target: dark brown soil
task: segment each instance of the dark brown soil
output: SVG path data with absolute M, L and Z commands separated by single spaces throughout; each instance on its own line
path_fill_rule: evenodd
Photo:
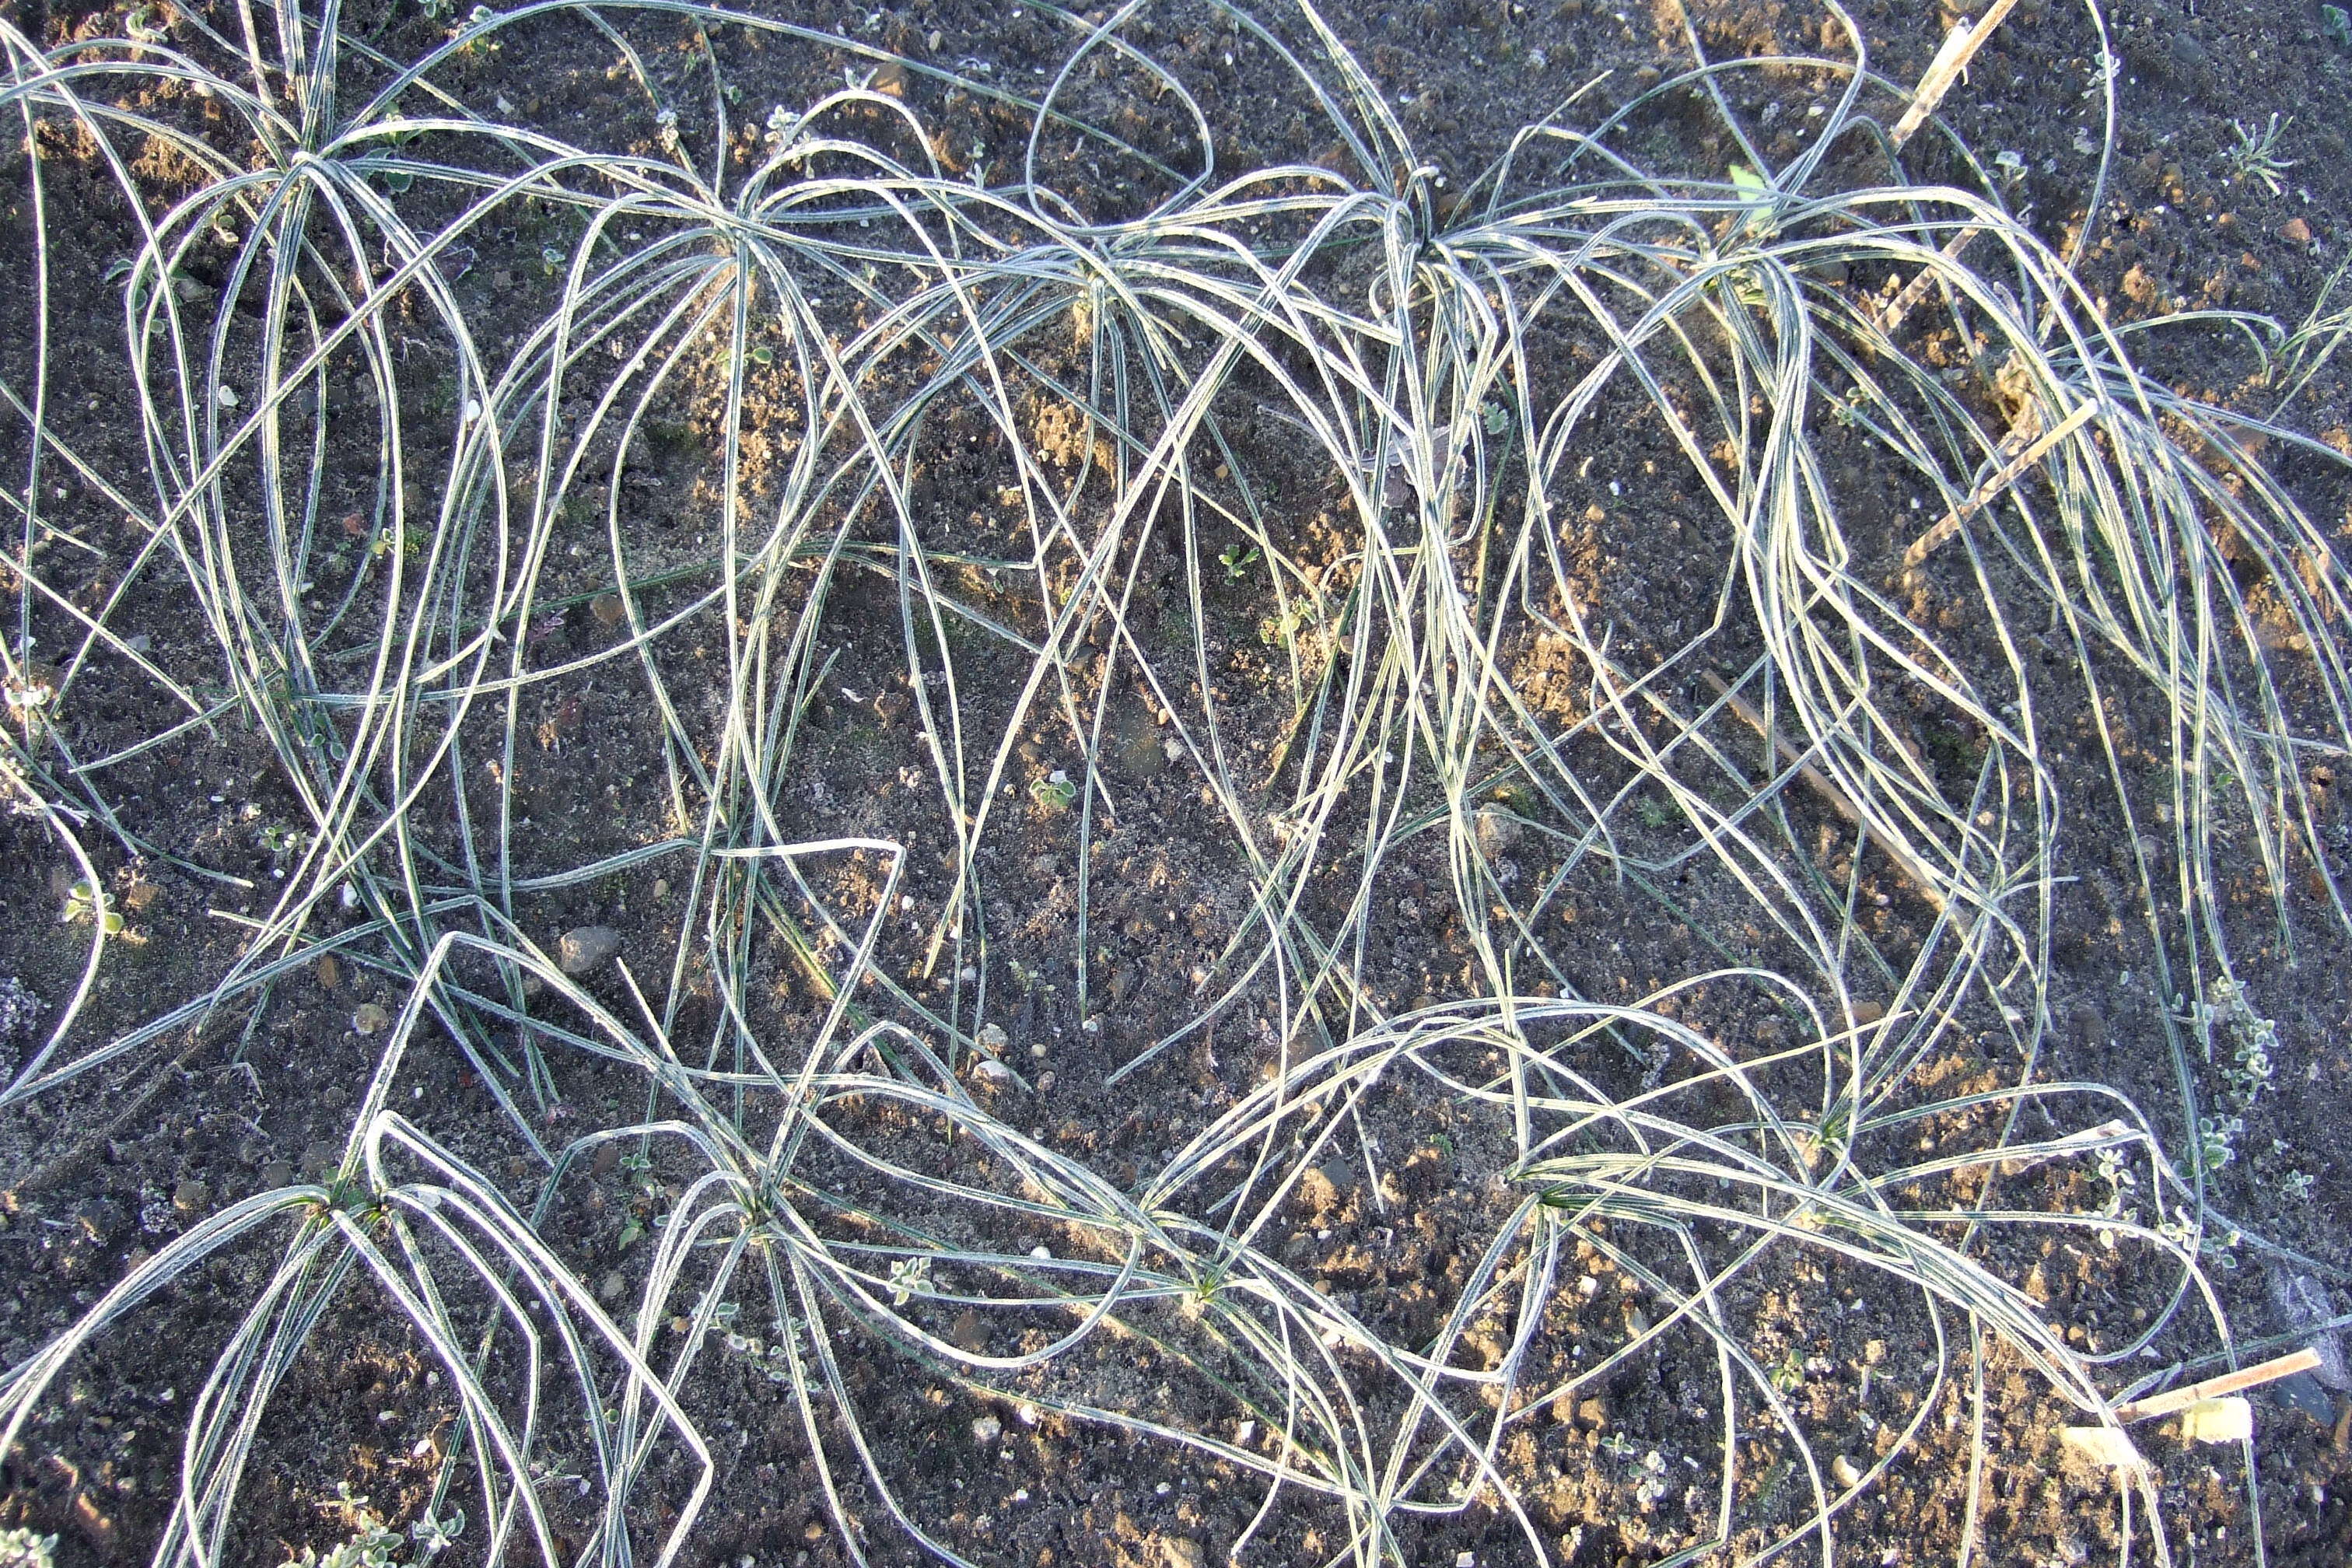
M 1985 161 L 2013 152 L 2011 199 L 2055 242 L 2086 235 L 2079 279 L 2117 325 L 2173 310 L 2269 312 L 2292 326 L 2352 251 L 2352 52 L 2299 0 L 2130 4 L 2105 14 L 2121 65 L 2111 177 L 2095 209 L 2098 34 L 2086 13 L 2024 0 L 1979 58 L 1945 117 Z M 1105 724 L 1115 807 L 1086 816 L 1013 789 L 978 868 L 992 902 L 987 975 L 1024 1082 L 974 1092 L 1038 1142 L 1139 1192 L 1191 1138 L 1246 1098 L 1286 1004 L 1269 981 L 1128 1076 L 1110 1076 L 1153 1043 L 1181 1033 L 1253 915 L 1238 849 L 1191 759 L 1171 757 L 1158 696 L 1118 689 Z M 181 1019 L 103 1068 L 0 1112 L 0 1365 L 16 1366 L 187 1226 L 238 1200 L 331 1170 L 383 1042 L 366 1015 L 408 997 L 396 965 L 365 942 L 311 960 L 233 1008 Z M 1238 1407 L 1197 1363 L 1155 1348 L 1192 1331 L 1174 1306 L 995 1398 L 869 1338 L 836 1345 L 879 1468 L 910 1518 L 981 1563 L 1164 1568 L 1223 1560 L 1319 1564 L 1349 1551 L 1349 1520 L 1294 1488 L 1260 1521 L 1266 1484 L 1238 1466 L 1055 1413 L 1082 1387 L 1087 1398 L 1223 1441 Z M 1790 1392 L 1821 1448 L 1864 1468 L 1916 1436 L 1837 1521 L 1837 1552 L 1850 1561 L 2077 1563 L 2120 1551 L 2124 1515 L 2113 1485 L 2066 1474 L 2058 1447 L 2072 1410 L 2011 1352 L 1990 1351 L 1979 1404 L 1964 1331 L 1861 1267 L 1804 1253 L 1742 1276 L 1720 1302 L 1759 1365 L 1793 1368 Z M 2215 1206 L 2251 1238 L 2216 1250 L 2211 1272 L 2238 1337 L 2284 1333 L 2265 1283 L 2280 1259 L 2336 1286 L 2352 1282 L 2352 1172 L 2332 1091 L 2352 1070 L 2352 942 L 2328 902 L 2328 878 L 2352 875 L 2345 759 L 2314 758 L 2326 861 L 2272 889 L 2240 828 L 2216 853 L 2238 970 L 2257 1012 L 2276 1020 L 2278 1087 L 2246 1113 Z M 83 834 L 134 940 L 110 944 L 74 1034 L 78 1049 L 117 1038 L 204 993 L 245 953 L 239 920 L 263 914 L 298 856 L 267 831 L 304 819 L 268 738 L 232 717 L 110 766 L 100 789 L 130 838 Z M 1495 1504 L 1409 1521 L 1397 1548 L 1412 1563 L 1645 1564 L 1699 1545 L 1712 1531 L 1723 1440 L 1714 1352 L 1682 1324 L 1604 1385 L 1510 1428 L 1496 1461 L 1526 1509 Z M 163 1527 L 182 1461 L 182 1415 L 282 1251 L 286 1230 L 263 1230 L 209 1258 L 71 1368 L 0 1466 L 0 1520 L 58 1534 L 62 1564 L 145 1557 Z M 1507 1122 L 1401 1071 L 1280 1209 L 1265 1249 L 1398 1342 L 1427 1343 L 1514 1198 Z M 1556 110 L 1589 128 L 1689 60 L 1678 7 L 1332 0 L 1328 16 L 1456 190 Z M 663 1144 L 640 1165 L 605 1152 L 551 1177 L 545 1152 L 643 1116 L 660 1096 L 635 1068 L 551 1052 L 545 1081 L 499 1078 L 520 1036 L 460 1047 L 430 1031 L 391 1084 L 453 1151 L 527 1211 L 545 1199 L 543 1236 L 607 1307 L 639 1298 L 651 1263 L 645 1234 L 695 1176 Z M 269 1404 L 226 1561 L 270 1568 L 350 1533 L 338 1482 L 404 1529 L 424 1507 L 459 1413 L 378 1281 L 355 1277 Z M 2047 760 L 2066 804 L 2039 1080 L 2108 1086 L 2141 1107 L 2174 1147 L 2187 1138 L 2158 952 L 2087 700 L 2064 680 L 2043 729 L 2080 749 Z M 876 966 L 905 986 L 896 1016 L 948 1005 L 930 928 L 954 838 L 921 773 L 895 591 L 881 573 L 850 574 L 835 589 L 823 628 L 832 663 L 780 811 L 800 837 L 888 838 L 903 846 L 912 915 L 886 921 Z M 928 1561 L 894 1526 L 837 1429 L 813 1454 L 797 1407 L 761 1363 L 713 1334 L 684 1390 L 714 1459 L 710 1497 L 681 1562 L 812 1567 L 854 1561 L 823 1496 L 822 1462 L 865 1522 L 866 1562 Z M 531 688 L 507 781 L 514 877 L 619 855 L 669 833 L 662 723 L 631 660 Z M 2258 1488 L 2237 1448 L 2151 1440 L 2174 1559 L 2334 1565 L 2352 1557 L 2352 1459 L 2326 1406 L 2258 1399 Z M 1204 647 L 1203 678 L 1230 713 L 1236 775 L 1277 774 L 1291 713 L 1261 582 L 1219 565 L 1247 542 L 1231 529 L 1159 529 L 1140 552 L 1133 614 L 1174 647 Z M 1703 871 L 1639 887 L 1587 870 L 1563 889 L 1560 994 L 1629 1005 L 1735 957 L 1788 962 L 1730 892 Z M 55 298 L 76 302 L 89 341 L 47 346 L 52 422 L 96 470 L 131 475 L 144 462 L 109 266 L 136 242 L 87 166 L 58 157 L 44 199 L 77 217 L 45 258 Z M 2177 1310 L 2158 1347 L 2109 1369 L 2113 1386 L 2220 1348 L 2209 1319 L 2176 1300 L 2179 1273 L 2086 1232 L 2017 1226 L 1979 1249 L 1990 1270 L 2021 1283 L 2079 1350 L 2124 1346 Z M 661 134 L 611 44 L 575 20 L 465 65 L 474 100 L 583 142 L 645 150 Z M 1597 512 L 1576 545 L 1594 604 L 1654 658 L 1721 546 L 1686 497 Z M 1362 978 L 1383 1010 L 1438 1007 L 1480 989 L 1442 837 L 1427 834 L 1382 871 Z M 1037 10 L 972 1 L 793 10 L 793 19 L 964 70 L 1027 81 L 1066 52 L 1067 27 Z M 1336 160 L 1228 35 L 1172 7 L 1129 35 L 1195 82 L 1228 173 L 1280 161 Z M 0 816 L 0 973 L 61 1003 L 79 984 L 89 926 L 58 919 L 80 873 L 35 816 Z M 1533 1384 L 1559 1383 L 1623 1343 L 1646 1322 L 1633 1264 L 1664 1267 L 1635 1226 L 1575 1240 L 1541 1326 Z M 655 860 L 517 900 L 524 932 L 551 949 L 559 931 L 608 926 L 633 971 L 665 981 L 686 931 L 682 862 Z M 697 409 L 623 476 L 643 576 L 700 558 Z M 53 467 L 48 517 L 89 547 L 36 557 L 43 581 L 94 612 L 144 539 L 100 490 Z M 1002 736 L 1023 781 L 1086 763 L 1067 727 L 1015 710 L 1025 660 L 961 648 L 968 723 Z M 2134 338 L 2155 377 L 2244 412 L 2269 412 L 2244 335 L 2213 319 Z M 125 660 L 78 671 L 64 737 L 79 760 L 110 755 L 183 719 Z M 453 289 L 486 339 L 537 320 L 550 271 L 542 234 L 487 233 Z M 194 690 L 219 691 L 212 638 L 165 572 L 140 574 L 108 620 Z M 1741 1527 L 1722 1561 L 1755 1552 L 1812 1510 L 1798 1459 L 1769 1421 L 1742 1431 Z M 1843 29 L 1812 7 L 1769 3 L 1694 7 L 1713 57 L 1845 54 Z M 1017 1173 L 916 1110 L 840 1112 L 904 1160 L 970 1192 L 1017 1191 Z M 745 46 L 738 125 L 838 86 L 845 56 L 812 45 Z M 2013 1086 L 2023 1068 L 1998 1017 L 1972 1017 L 1937 1042 L 1921 1085 L 1938 1099 Z M 559 564 L 536 668 L 584 659 L 627 640 L 597 600 L 597 562 Z M 1792 67 L 1730 73 L 1730 104 L 1773 161 L 1795 155 L 1811 77 Z M 942 514 L 992 492 L 1010 470 L 975 414 L 943 440 L 923 484 Z M 1932 7 L 1857 7 L 1872 68 L 1904 85 L 1925 69 L 1945 29 Z M 1898 565 L 1917 521 L 1888 502 L 1871 566 L 1922 621 L 1967 605 L 1956 563 L 1907 580 Z M 1790 1026 L 1763 988 L 1712 983 L 1670 999 L 1679 1022 L 1769 1043 Z M 625 25 L 690 138 L 707 93 L 682 27 L 639 16 Z M 1738 150 L 1719 132 L 1647 109 L 1624 133 L 1643 156 L 1717 177 Z M 802 1039 L 826 1016 L 829 996 L 788 952 L 751 958 L 772 1009 L 762 1033 Z M 657 1447 L 638 1496 L 635 1553 L 656 1552 L 691 1493 L 692 1465 L 675 1443 Z M 2352 458 L 2352 354 L 2321 373 L 2279 417 Z M 1823 868 L 1885 897 L 1872 939 L 1916 951 L 1935 913 L 1876 862 Z M 2273 449 L 2280 479 L 2352 541 L 2352 481 L 2319 454 Z M 1671 446 L 1635 413 L 1598 426 L 1595 496 L 1612 474 L 1632 486 Z M 854 932 L 878 911 L 880 856 L 811 868 L 812 891 Z M 343 13 L 387 58 L 414 58 L 446 28 L 405 3 Z M 1012 117 L 914 79 L 949 148 L 996 144 Z M 2014 1173 L 2006 1201 L 2017 1209 L 2095 1210 L 2106 1195 L 2085 1171 Z M 1048 1336 L 1016 1314 L 931 1325 L 967 1349 L 1032 1349 Z M 1024 637 L 1045 630 L 1034 606 L 980 567 L 951 585 Z M 16 22 L 55 44 L 117 32 L 121 14 L 54 4 Z M 1247 457 L 1285 495 L 1327 485 L 1269 425 Z M 1528 633 L 1501 655 L 1566 708 L 1580 680 Z M 2283 123 L 2281 191 L 2242 172 L 2233 124 Z M 1147 181 L 1074 152 L 1102 220 L 1140 199 Z M 1921 1148 L 1982 1146 L 2007 1107 L 1925 1124 Z M 21 180 L 12 174 L 0 267 L 29 274 L 32 239 Z M 560 1556 L 589 1550 L 593 1509 L 550 1480 Z M 1594 1047 L 1579 1069 L 1616 1095 L 1643 1089 L 1643 1060 Z M 2035 1133 L 2100 1121 L 2090 1089 L 2027 1111 Z M 445 857 L 464 853 L 461 816 L 445 789 L 418 830 Z M 688 974 L 674 1036 L 712 1039 L 720 1023 Z M 29 386 L 36 345 L 0 320 L 0 377 Z M 1182 134 L 1165 104 L 1131 106 L 1138 143 Z M 1924 137 L 1915 177 L 1964 181 L 1950 148 Z M 978 559 L 1009 549 L 1001 521 L 942 539 Z M 1792 827 L 1826 851 L 1835 819 L 1808 797 Z M 1343 552 L 1289 519 L 1297 558 L 1328 566 Z M 593 1455 L 551 1438 L 550 1474 L 593 1475 Z M 479 1497 L 444 1562 L 478 1562 Z M 976 1221 L 945 1196 L 919 1217 L 949 1235 Z M 634 1017 L 616 969 L 586 982 L 604 1005 Z M 21 425 L 0 429 L 0 473 L 26 472 Z M 2184 1065 L 2201 1104 L 2226 1093 L 2221 1070 Z M 691 580 L 647 594 L 648 617 L 688 602 Z M 1561 862 L 1525 849 L 1518 874 L 1539 884 Z M 2126 729 L 2158 721 L 2128 693 L 2113 714 Z M 322 528 L 369 496 L 321 500 Z M 500 1113 L 512 1092 L 541 1148 Z

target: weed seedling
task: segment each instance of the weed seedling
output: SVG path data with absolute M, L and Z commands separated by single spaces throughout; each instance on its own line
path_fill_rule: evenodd
M 1248 568 L 1260 560 L 1260 552 L 1256 546 L 1246 546 L 1237 542 L 1218 555 L 1218 559 L 1227 571 L 1229 580 L 1239 581 L 1247 574 Z
M 2292 118 L 2283 122 L 2278 113 L 2272 112 L 2264 127 L 2256 131 L 2235 120 L 2231 122 L 2237 143 L 2226 155 L 2236 177 L 2260 181 L 2275 197 L 2285 194 L 2280 175 L 2294 166 L 2294 161 L 2278 157 L 2279 140 Z
M 120 935 L 125 927 L 121 913 L 113 909 L 108 894 L 87 878 L 75 882 L 68 894 L 60 917 L 61 923 L 72 924 L 88 922 L 100 925 L 107 936 Z

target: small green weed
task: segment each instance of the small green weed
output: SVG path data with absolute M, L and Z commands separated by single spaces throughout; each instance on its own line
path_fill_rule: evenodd
M 2292 124 L 2291 118 L 2283 122 L 2279 114 L 2273 111 L 2262 130 L 2253 130 L 2234 119 L 2231 123 L 2237 144 L 2225 154 L 2235 177 L 2260 181 L 2275 197 L 2285 194 L 2280 175 L 2295 165 L 2294 161 L 2278 157 L 2279 142 L 2286 127 Z
M 54 1568 L 54 1551 L 57 1536 L 36 1536 L 31 1531 L 20 1527 L 0 1531 L 0 1568 Z
M 60 917 L 61 923 L 97 923 L 109 937 L 121 934 L 124 928 L 123 917 L 113 908 L 110 898 L 104 889 L 87 879 L 75 881 L 68 893 Z

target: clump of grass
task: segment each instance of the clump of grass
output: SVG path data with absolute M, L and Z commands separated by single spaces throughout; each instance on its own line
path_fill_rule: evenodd
M 117 282 L 146 468 L 133 484 L 85 457 L 79 417 L 53 405 L 60 236 L 36 198 L 32 383 L 2 384 L 37 466 L 98 488 L 144 542 L 95 611 L 25 568 L 55 529 L 20 509 L 17 620 L 66 649 L 42 708 L 127 660 L 173 723 L 102 757 L 54 723 L 8 732 L 11 804 L 41 816 L 93 890 L 83 987 L 1 1106 L 126 1060 L 206 1016 L 247 1010 L 325 950 L 365 964 L 404 997 L 332 1175 L 254 1196 L 199 1222 L 0 1383 L 0 1449 L 50 1411 L 75 1357 L 232 1246 L 278 1258 L 217 1350 L 158 1563 L 210 1562 L 236 1537 L 240 1483 L 293 1370 L 343 1314 L 374 1310 L 443 1374 L 454 1434 L 430 1516 L 464 1501 L 486 1558 L 555 1560 L 545 1461 L 574 1454 L 601 1562 L 642 1552 L 648 1488 L 688 1551 L 719 1469 L 693 1408 L 714 1347 L 787 1394 L 827 1503 L 848 1540 L 879 1520 L 953 1562 L 889 1461 L 844 1367 L 900 1353 L 974 1390 L 1191 1448 L 1343 1520 L 1352 1561 L 1412 1560 L 1413 1522 L 1486 1496 L 1549 1552 L 1516 1488 L 1510 1439 L 1634 1359 L 1694 1353 L 1712 1370 L 1695 1549 L 1831 1539 L 1955 1381 L 1981 1409 L 1991 1342 L 2101 1418 L 2110 1366 L 2203 1314 L 2207 1162 L 2167 1160 L 2158 1129 L 2102 1087 L 2042 1073 L 2063 816 L 2057 713 L 2095 717 L 2159 984 L 2205 995 L 2232 973 L 2222 824 L 2273 887 L 2317 844 L 2302 757 L 2352 749 L 2332 546 L 2251 458 L 2298 437 L 2203 405 L 2142 372 L 1998 180 L 1913 182 L 1883 123 L 1898 100 L 1856 42 L 1793 163 L 1760 155 L 1694 34 L 1694 65 L 1585 131 L 1562 115 L 1444 202 L 1382 92 L 1313 11 L 1202 7 L 1338 157 L 1223 172 L 1202 101 L 1129 38 L 1135 13 L 1067 16 L 1072 62 L 1035 100 L 857 40 L 682 3 L 481 13 L 407 67 L 346 36 L 331 15 L 247 13 L 226 32 L 80 44 L 53 58 L 8 33 L 5 108 L 64 136 L 140 216 Z M 1124 1184 L 1020 1129 L 990 914 L 1019 834 L 1074 831 L 1066 985 L 1090 1021 L 1094 845 L 1130 807 L 1114 765 L 1118 703 L 1146 696 L 1241 879 L 1242 909 L 1179 1028 L 1130 1048 L 1115 1082 L 1223 1021 L 1251 1016 L 1255 1078 L 1179 1148 Z M 271 846 L 278 881 L 227 973 L 112 1037 L 69 1028 L 109 942 L 85 842 L 159 855 L 106 776 L 128 759 L 235 722 L 256 736 L 299 816 Z M 1450 1294 L 1409 1331 L 1268 1242 L 1285 1205 L 1335 1152 L 1382 1174 L 1369 1128 L 1442 1104 L 1486 1163 Z M 1851 1268 L 1914 1302 L 1936 1345 L 1896 1444 L 1856 1470 L 1794 1395 L 1780 1328 L 1726 1304 L 1772 1269 Z M 527 833 L 517 780 L 542 700 L 625 683 L 643 724 L 598 738 L 634 807 L 665 825 L 589 855 Z M 583 26 L 605 39 L 642 94 L 633 146 L 591 145 L 472 101 L 466 71 L 528 28 Z M 2172 1281 L 2173 1310 L 2095 1352 L 2002 1273 L 1995 1239 L 2022 1227 L 2075 1227 Z M 530 942 L 545 900 L 659 865 L 680 906 L 675 947 L 618 964 L 612 994 L 567 975 Z M 873 832 L 810 837 L 819 710 L 854 704 L 863 744 L 904 743 L 896 795 L 944 868 L 913 896 L 906 842 Z M 1714 957 L 1646 993 L 1603 999 L 1562 910 L 1584 889 L 1632 888 Z M 740 135 L 715 41 L 731 28 L 868 63 Z M 1376 941 L 1375 916 L 1418 863 L 1459 921 L 1467 969 L 1426 1002 Z M 625 1145 L 635 1209 L 614 1244 L 628 1262 L 615 1300 L 584 1284 L 566 1247 L 580 1193 L 607 1145 Z M 1195 131 L 1178 147 L 1136 144 L 1066 96 L 1090 58 L 1164 96 Z M 1628 120 L 1669 97 L 1740 144 L 1732 171 L 1646 167 L 1625 150 Z M 1026 143 L 954 168 L 908 80 L 1025 116 Z M 1578 530 L 1680 530 L 1671 604 L 1594 571 Z M 541 293 L 492 354 L 467 274 L 509 232 Z M 1626 1281 L 1622 1331 L 1566 1355 L 1556 1329 L 1580 1258 Z M 160 662 L 130 632 L 130 605 L 168 583 L 192 605 L 202 659 Z M 422 1054 L 454 1051 L 500 1111 L 479 1126 L 412 1091 Z M 1744 1444 L 1772 1437 L 1790 1455 L 1795 1520 L 1744 1515 Z M 563 1085 L 583 1064 L 617 1067 L 646 1110 L 578 1126 Z M 2079 1165 L 2147 1205 L 2103 1209 L 2032 1195 L 2032 1173 Z M 1922 1069 L 1940 1055 L 1996 1046 L 2008 1077 L 1956 1098 Z M 707 109 L 658 86 L 641 45 L 692 38 Z M 1147 1361 L 1200 1395 L 1184 1417 L 1137 1400 L 1112 1362 Z M 1227 621 L 1256 628 L 1265 679 L 1250 692 L 1220 675 Z M 148 112 L 141 95 L 197 82 L 227 130 Z M 539 1174 L 527 1194 L 465 1153 L 502 1139 Z M 1119 201 L 1074 180 L 1069 146 L 1129 171 Z M 1940 311 L 1961 374 L 1930 363 L 1914 335 Z M 1604 474 L 1612 436 L 1643 430 L 1648 467 Z M 854 614 L 874 668 L 844 684 L 840 627 Z M 2177 1142 L 2200 1121 L 2180 1018 Z M 772 976 L 806 985 L 820 1016 L 779 1013 Z M 1024 737 L 1045 734 L 1075 760 L 1032 773 Z M 969 458 L 967 491 L 940 505 L 936 476 Z

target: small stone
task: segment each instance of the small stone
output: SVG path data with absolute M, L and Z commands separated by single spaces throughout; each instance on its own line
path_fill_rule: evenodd
M 343 1151 L 340 1145 L 318 1139 L 307 1146 L 302 1156 L 301 1168 L 306 1180 L 322 1181 L 335 1171 L 341 1161 Z
M 382 1032 L 389 1026 L 391 1021 L 389 1012 L 379 1004 L 369 1002 L 361 1004 L 352 1016 L 352 1028 L 362 1036 L 372 1036 Z
M 1475 837 L 1481 849 L 1490 857 L 1499 857 L 1509 854 L 1523 839 L 1525 829 L 1524 820 L 1497 804 L 1480 806 L 1474 817 Z
M 972 1431 L 975 1440 L 982 1444 L 993 1443 L 1002 1435 L 1002 1421 L 994 1415 L 984 1415 L 972 1422 Z
M 908 74 L 902 62 L 893 59 L 885 62 L 876 69 L 871 84 L 874 90 L 895 97 L 904 97 Z
M 600 1284 L 598 1293 L 601 1300 L 608 1304 L 617 1301 L 625 1289 L 625 1279 L 621 1270 L 615 1268 L 605 1275 Z
M 1141 702 L 1130 700 L 1115 705 L 1105 725 L 1103 752 L 1112 771 L 1119 776 L 1139 781 L 1158 775 L 1171 760 L 1166 753 L 1154 718 Z
M 815 1542 L 823 1540 L 825 1532 L 824 1525 L 820 1522 L 813 1521 L 804 1527 L 803 1534 L 804 1540 L 811 1542 Z
M 2326 1288 L 2311 1275 L 2292 1272 L 2273 1264 L 2266 1278 L 2276 1319 L 2287 1331 L 2304 1334 L 2304 1344 L 2319 1355 L 2321 1363 L 2312 1371 L 2315 1377 L 2326 1387 L 2340 1392 L 2352 1391 L 2352 1375 L 2340 1334 L 2320 1329 L 2337 1315 Z
M 579 927 L 566 932 L 559 939 L 557 955 L 559 966 L 564 974 L 574 977 L 583 975 L 614 957 L 620 951 L 622 941 L 618 931 L 609 926 Z
M 1857 1485 L 1862 1478 L 1861 1472 L 1851 1458 L 1841 1453 L 1832 1459 L 1831 1469 L 1832 1478 L 1839 1485 L 1849 1489 Z
M 2290 243 L 2301 246 L 2308 246 L 2312 243 L 2313 233 L 2307 222 L 2299 216 L 2287 220 L 2278 229 L 2279 237 Z
M 86 1238 L 100 1246 L 107 1245 L 127 1228 L 129 1221 L 123 1207 L 107 1199 L 100 1198 L 84 1203 L 76 1211 L 76 1218 Z
M 314 967 L 314 975 L 319 984 L 323 988 L 331 991 L 339 987 L 341 981 L 340 964 L 332 953 L 320 956 Z
M 173 1196 L 173 1205 L 175 1212 L 184 1220 L 197 1217 L 209 1209 L 212 1195 L 209 1184 L 199 1177 L 181 1180 L 175 1186 Z
M 283 1159 L 269 1161 L 262 1169 L 261 1181 L 264 1190 L 274 1190 L 292 1185 L 296 1173 L 291 1163 Z
M 1163 1536 L 1159 1539 L 1160 1560 L 1163 1568 L 1203 1568 L 1205 1559 L 1202 1549 L 1198 1542 L 1188 1539 Z
M 625 620 L 627 613 L 625 604 L 618 594 L 608 592 L 595 596 L 590 603 L 591 614 L 600 626 L 609 628 L 617 626 Z
M 1001 1055 L 1007 1047 L 1010 1039 L 1005 1030 L 999 1025 L 990 1023 L 982 1026 L 976 1033 L 975 1039 L 980 1048 L 992 1056 Z
M 1013 1070 L 1003 1063 L 992 1058 L 980 1058 L 974 1065 L 975 1077 L 986 1082 L 996 1084 L 1010 1082 L 1013 1077 Z

